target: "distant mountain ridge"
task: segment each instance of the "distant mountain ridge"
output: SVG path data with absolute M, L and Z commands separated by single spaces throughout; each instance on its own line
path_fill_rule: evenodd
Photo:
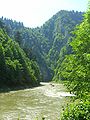
M 77 12 L 72 11 L 68 11 L 62 10 L 56 14 L 50 19 L 41 27 L 40 28 L 38 27 L 33 29 L 31 28 L 27 28 L 23 26 L 23 23 L 18 22 L 7 19 L 1 18 L 0 20 L 2 20 L 7 27 L 7 33 L 11 38 L 15 40 L 15 36 L 18 35 L 17 33 L 19 33 L 20 36 L 17 37 L 20 39 L 20 46 L 26 53 L 29 58 L 29 59 L 33 59 L 36 60 L 39 66 L 40 72 L 42 79 L 42 80 L 47 81 L 51 80 L 54 74 L 54 71 L 57 66 L 57 61 L 63 59 L 64 55 L 69 53 L 70 51 L 71 53 L 71 49 L 68 44 L 69 40 L 69 39 L 72 35 L 71 33 L 74 29 L 77 24 L 80 24 L 83 19 L 83 15 L 84 13 L 76 11 Z

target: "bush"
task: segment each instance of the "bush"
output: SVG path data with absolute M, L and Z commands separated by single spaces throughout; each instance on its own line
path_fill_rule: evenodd
M 90 120 L 90 102 L 86 101 L 87 102 L 82 102 L 81 100 L 81 102 L 74 104 L 76 103 L 69 105 L 71 106 L 67 106 L 67 107 L 63 113 L 61 120 Z

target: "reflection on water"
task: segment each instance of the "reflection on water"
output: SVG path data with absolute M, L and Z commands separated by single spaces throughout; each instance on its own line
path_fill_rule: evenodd
M 40 83 L 44 86 L 37 87 L 32 89 L 21 90 L 17 91 L 12 91 L 8 93 L 0 93 L 0 120 L 17 120 L 20 116 L 20 120 L 35 120 L 35 118 L 39 118 L 37 119 L 41 120 L 41 117 L 45 116 L 46 119 L 44 120 L 57 120 L 55 119 L 60 118 L 60 114 L 62 109 L 62 106 L 65 105 L 68 99 L 68 98 L 64 96 L 74 96 L 66 92 L 65 91 L 65 87 L 61 84 L 54 84 L 53 86 L 49 83 Z

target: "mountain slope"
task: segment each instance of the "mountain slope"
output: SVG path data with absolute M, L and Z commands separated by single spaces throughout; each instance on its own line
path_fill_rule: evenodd
M 83 17 L 83 13 L 81 12 L 68 11 L 62 10 L 55 15 L 49 20 L 40 28 L 30 29 L 32 28 L 27 28 L 23 26 L 23 23 L 18 23 L 18 22 L 7 19 L 1 19 L 5 24 L 7 27 L 7 32 L 10 37 L 14 40 L 18 41 L 20 46 L 25 52 L 30 59 L 34 59 L 38 63 L 40 71 L 40 75 L 42 76 L 42 80 L 46 81 L 51 80 L 54 74 L 54 72 L 55 68 L 59 65 L 60 67 L 61 61 L 60 63 L 56 61 L 59 61 L 63 59 L 65 55 L 66 54 L 70 53 L 72 51 L 68 43 L 70 37 L 72 36 L 71 31 L 73 31 L 76 25 L 81 23 L 80 22 L 82 21 Z
M 3 29 L 0 28 L 0 87 L 6 86 L 10 87 L 23 86 L 27 85 L 30 86 L 35 86 L 39 84 L 40 76 L 38 67 L 36 62 L 29 59 L 26 55 L 24 51 L 20 48 L 19 44 L 14 41 L 12 41 Z
M 47 58 L 51 68 L 54 69 L 57 64 L 57 60 L 59 59 L 59 55 L 62 48 L 63 47 L 66 45 L 70 37 L 71 36 L 72 36 L 71 32 L 72 32 L 77 24 L 81 24 L 79 23 L 81 22 L 83 18 L 83 14 L 82 12 L 66 11 L 63 10 L 59 12 L 55 15 L 41 27 L 41 31 L 44 36 L 49 40 L 47 42 L 48 46 L 47 48 L 46 46 L 46 51 L 48 50 L 47 54 Z

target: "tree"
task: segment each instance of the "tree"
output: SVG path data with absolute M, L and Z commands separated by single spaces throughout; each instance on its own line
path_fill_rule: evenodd
M 89 36 L 90 32 L 90 7 L 86 13 L 85 13 L 83 22 L 78 26 L 77 25 L 76 29 L 73 33 L 74 37 L 72 38 L 72 42 L 69 44 L 71 45 L 73 50 L 73 54 L 67 55 L 63 61 L 59 70 L 60 70 L 59 74 L 61 78 L 62 79 L 67 80 L 69 81 L 69 85 L 68 85 L 71 90 L 76 91 L 78 95 L 80 95 L 84 96 L 81 94 L 85 93 L 90 92 L 90 63 L 90 34 Z
M 20 31 L 16 31 L 15 35 L 14 35 L 16 43 L 17 41 L 18 43 L 21 47 L 22 40 L 22 36 Z

